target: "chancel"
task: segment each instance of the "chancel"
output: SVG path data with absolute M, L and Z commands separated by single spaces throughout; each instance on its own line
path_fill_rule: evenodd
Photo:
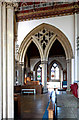
M 34 1 L 23 0 L 25 1 L 19 0 L 20 1 L 14 0 L 16 1 L 10 0 L 0 0 L 0 119 L 28 119 L 48 119 L 52 118 L 53 120 L 58 119 L 56 120 L 65 119 L 78 119 L 79 117 L 79 59 L 79 1 L 75 0 L 57 1 L 59 2 L 54 1 L 32 0 Z

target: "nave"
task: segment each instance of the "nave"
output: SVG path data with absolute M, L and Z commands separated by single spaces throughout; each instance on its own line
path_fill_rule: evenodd
M 31 119 L 33 120 L 38 119 L 42 120 L 40 119 L 45 120 L 45 119 L 47 120 L 51 118 L 53 120 L 78 120 L 79 118 L 79 113 L 78 115 L 79 109 L 79 98 L 78 100 L 75 96 L 74 97 L 72 93 L 68 93 L 65 91 L 56 91 L 52 90 L 54 91 L 47 91 L 49 92 L 45 94 L 35 95 L 22 95 L 21 93 L 21 112 L 18 118 L 17 116 L 16 119 L 24 119 L 28 120 L 27 119 L 31 120 Z

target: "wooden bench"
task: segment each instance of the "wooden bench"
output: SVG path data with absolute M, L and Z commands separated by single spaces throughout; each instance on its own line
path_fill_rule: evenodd
M 27 93 L 32 93 L 36 94 L 36 90 L 34 89 L 22 89 L 22 93 L 26 94 Z

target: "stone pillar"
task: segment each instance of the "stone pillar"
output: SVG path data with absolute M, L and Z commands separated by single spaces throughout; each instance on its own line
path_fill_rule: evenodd
M 78 99 L 79 97 L 79 82 L 77 83 L 78 85 Z
M 21 64 L 22 68 L 22 85 L 24 85 L 24 64 Z
M 62 90 L 62 86 L 63 78 L 63 70 L 61 68 L 61 88 Z
M 75 80 L 73 81 L 77 81 L 77 73 L 78 75 L 77 70 L 78 66 L 77 65 L 77 26 L 78 28 L 77 21 L 77 14 L 75 12 L 74 17 L 74 52 L 75 58 L 74 56 L 75 64 L 75 69 L 74 74 L 75 78 L 74 76 Z
M 6 18 L 7 20 L 6 15 L 6 4 L 4 1 L 2 9 L 3 13 L 1 14 L 3 14 L 2 19 L 3 22 L 2 23 L 3 30 L 2 28 L 3 32 L 2 30 L 3 44 L 3 118 L 7 118 L 7 40 L 6 35 L 7 37 L 6 25 L 7 23 Z
M 79 81 L 79 14 L 77 14 L 77 81 Z
M 43 93 L 46 93 L 47 91 L 47 61 L 41 61 L 42 67 L 42 81 L 43 89 Z
M 67 91 L 70 91 L 71 77 L 71 59 L 68 59 L 67 62 Z
M 7 3 L 7 118 L 14 118 L 14 8 L 12 3 L 10 2 L 11 3 Z
M 33 71 L 33 79 L 35 82 L 35 71 Z
M 2 43 L 3 45 L 2 41 L 3 43 L 2 38 L 2 3 L 0 1 L 0 120 L 2 119 L 2 87 L 3 75 L 3 71 L 2 73 L 3 69 L 3 65 L 2 67 L 3 63 L 2 60 L 3 62 L 2 53 Z
M 15 45 L 14 43 L 15 47 L 15 60 L 17 60 L 17 54 L 18 50 L 17 39 L 17 34 L 15 34 L 14 39 Z
M 71 71 L 72 69 L 71 76 L 71 84 L 73 84 L 75 80 L 75 74 L 74 76 L 75 70 L 74 57 L 71 61 Z
M 49 69 L 49 81 L 51 81 L 51 68 L 50 65 L 48 71 Z
M 61 71 L 62 71 L 60 67 L 59 68 L 59 76 L 60 84 L 60 88 L 62 88 L 62 80 Z

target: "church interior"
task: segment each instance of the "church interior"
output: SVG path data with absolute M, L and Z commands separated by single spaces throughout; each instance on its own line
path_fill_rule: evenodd
M 6 0 L 0 2 L 0 119 L 10 119 L 21 120 L 25 119 L 26 120 L 31 119 L 29 120 L 41 119 L 46 120 L 50 119 L 55 120 L 78 120 L 79 118 L 79 0 L 72 0 L 71 1 L 67 0 L 62 1 L 42 0 L 35 0 L 31 1 L 25 0 L 20 0 L 19 2 L 16 0 L 12 1 Z

